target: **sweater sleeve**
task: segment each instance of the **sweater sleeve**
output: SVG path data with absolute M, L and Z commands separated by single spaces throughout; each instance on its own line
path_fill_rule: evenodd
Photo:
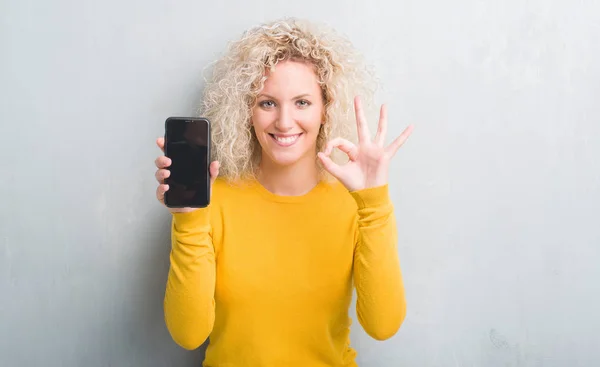
M 198 209 L 189 213 L 173 213 L 172 225 L 170 263 L 164 302 L 164 309 L 166 325 L 174 341 L 182 347 L 189 350 L 197 349 L 208 337 L 212 330 L 215 316 L 215 302 L 214 298 L 216 275 L 214 246 L 212 242 L 209 207 Z
M 384 340 L 393 336 L 399 329 L 406 315 L 406 304 L 404 288 L 397 250 L 397 231 L 393 207 L 388 190 L 388 185 L 350 192 L 357 204 L 358 214 L 357 242 L 355 247 L 353 273 L 354 281 L 357 292 L 357 314 L 359 322 L 370 336 L 378 340 Z

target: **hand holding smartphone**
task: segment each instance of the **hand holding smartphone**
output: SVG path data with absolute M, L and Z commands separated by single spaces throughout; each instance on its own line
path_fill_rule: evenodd
M 155 163 L 157 167 L 156 178 L 159 183 L 157 191 L 157 199 L 163 203 L 173 212 L 186 212 L 205 207 L 210 204 L 211 185 L 218 174 L 218 162 L 210 163 L 210 123 L 206 118 L 170 117 L 165 122 L 165 137 L 157 139 L 157 144 L 163 151 L 165 155 L 158 158 Z

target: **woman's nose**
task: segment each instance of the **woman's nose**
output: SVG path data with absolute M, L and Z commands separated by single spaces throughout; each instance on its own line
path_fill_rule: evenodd
M 292 109 L 284 105 L 279 109 L 279 113 L 276 120 L 275 127 L 279 130 L 284 131 L 288 131 L 292 129 L 295 125 L 295 121 Z

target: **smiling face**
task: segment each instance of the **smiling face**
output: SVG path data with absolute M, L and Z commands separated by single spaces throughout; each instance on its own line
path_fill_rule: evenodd
M 314 162 L 316 155 L 316 142 L 323 119 L 324 111 L 322 92 L 312 65 L 306 63 L 293 61 L 283 61 L 277 64 L 275 70 L 266 74 L 267 78 L 262 89 L 257 98 L 256 104 L 252 111 L 252 121 L 254 129 L 262 150 L 261 160 L 269 160 L 269 165 L 282 166 L 292 165 L 304 159 L 309 159 Z

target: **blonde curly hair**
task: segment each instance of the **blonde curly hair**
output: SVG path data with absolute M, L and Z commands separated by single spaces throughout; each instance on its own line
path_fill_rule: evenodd
M 226 54 L 212 64 L 212 76 L 206 82 L 202 103 L 198 111 L 200 115 L 210 120 L 212 133 L 211 159 L 220 161 L 220 176 L 232 181 L 242 178 L 254 177 L 260 161 L 261 149 L 250 121 L 256 98 L 264 86 L 267 70 L 272 70 L 279 61 L 286 60 L 302 61 L 313 65 L 321 86 L 325 108 L 324 121 L 317 139 L 317 148 L 319 152 L 330 138 L 340 136 L 355 142 L 356 138 L 356 124 L 353 102 L 353 97 L 359 94 L 367 111 L 371 110 L 376 86 L 376 80 L 372 71 L 363 61 L 362 57 L 348 40 L 327 26 L 293 18 L 285 18 L 251 28 L 238 40 L 229 44 Z M 331 158 L 340 164 L 346 157 L 336 152 Z

